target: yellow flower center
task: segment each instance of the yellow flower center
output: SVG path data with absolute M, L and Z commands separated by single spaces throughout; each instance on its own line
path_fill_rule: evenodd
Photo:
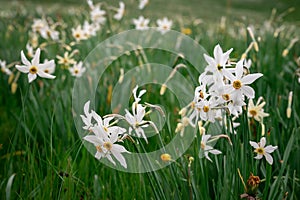
M 36 66 L 31 66 L 29 70 L 30 73 L 32 74 L 36 74 L 38 70 Z
M 165 161 L 170 161 L 171 159 L 171 155 L 166 153 L 161 155 L 161 160 L 167 162 Z
M 223 67 L 219 64 L 217 64 L 217 68 L 220 72 L 221 71 Z
M 224 100 L 229 101 L 230 99 L 230 95 L 228 94 L 223 94 L 222 97 Z
M 237 80 L 233 82 L 233 87 L 236 89 L 240 89 L 242 86 L 242 84 L 240 80 Z
M 49 70 L 47 69 L 44 70 L 45 73 L 49 73 Z
M 78 33 L 77 33 L 73 36 L 76 38 L 80 38 L 82 36 Z
M 255 116 L 257 115 L 257 111 L 253 109 L 251 110 L 249 110 L 250 115 Z
M 103 151 L 100 145 L 96 146 L 97 151 L 101 153 L 102 151 L 103 153 Z
M 108 132 L 108 128 L 107 127 L 103 127 L 104 131 L 107 132 Z
M 79 72 L 78 68 L 77 70 L 76 68 L 74 71 L 75 74 L 78 74 Z
M 204 150 L 206 145 L 202 142 L 201 143 L 201 149 L 203 149 Z
M 204 112 L 208 112 L 210 108 L 208 107 L 210 106 L 204 106 L 203 109 Z
M 199 97 L 203 99 L 204 98 L 204 94 L 202 90 L 200 91 L 199 92 Z
M 107 149 L 109 152 L 112 148 L 112 143 L 110 142 L 105 142 L 103 145 L 105 149 Z
M 256 149 L 255 148 L 255 152 L 259 154 L 264 155 L 265 153 L 265 152 L 264 148 L 260 147 Z

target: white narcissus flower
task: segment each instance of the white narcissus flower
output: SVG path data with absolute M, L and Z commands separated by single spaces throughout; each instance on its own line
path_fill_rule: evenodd
M 73 27 L 72 30 L 72 35 L 78 43 L 80 41 L 82 40 L 86 40 L 87 38 L 85 30 L 80 26 L 82 25 L 78 25 L 75 29 Z
M 125 12 L 125 5 L 122 1 L 120 2 L 119 3 L 119 9 L 118 7 L 117 12 L 114 16 L 114 19 L 119 20 L 121 20 L 122 19 Z
M 134 23 L 136 29 L 139 30 L 146 30 L 150 27 L 148 25 L 150 21 L 149 19 L 142 17 L 144 16 L 139 16 L 139 18 L 137 19 L 133 19 L 133 23 Z
M 11 75 L 12 71 L 11 73 L 11 70 L 6 67 L 6 61 L 2 61 L 0 60 L 1 71 L 6 74 L 9 75 Z
M 201 144 L 201 148 L 204 152 L 204 154 L 205 158 L 212 162 L 212 161 L 208 155 L 210 153 L 214 154 L 215 155 L 221 154 L 222 152 L 213 148 L 212 146 L 207 145 L 209 138 L 211 138 L 211 135 L 204 135 L 206 134 L 202 135 Z
M 38 48 L 31 62 L 28 61 L 22 50 L 21 53 L 21 57 L 22 63 L 25 65 L 16 65 L 16 68 L 20 71 L 24 73 L 28 73 L 28 77 L 29 83 L 30 83 L 37 78 L 37 75 L 43 78 L 53 79 L 56 77 L 54 76 L 49 74 L 44 71 L 46 69 L 54 65 L 55 65 L 54 60 L 51 60 L 42 64 L 38 62 L 40 62 L 40 48 Z
M 126 111 L 125 117 L 126 121 L 132 126 L 130 127 L 129 128 L 129 134 L 133 133 L 132 132 L 133 129 L 138 137 L 143 137 L 147 143 L 147 138 L 144 132 L 143 128 L 145 128 L 149 126 L 148 122 L 143 120 L 143 119 L 145 115 L 145 107 L 141 106 L 143 105 L 133 103 L 132 108 L 132 115 L 126 108 L 125 113 Z
M 65 66 L 65 67 L 69 67 L 68 66 L 76 63 L 75 59 L 73 57 L 74 53 L 69 54 L 69 52 L 65 52 L 63 56 L 61 56 L 57 55 L 56 57 L 58 60 L 58 64 L 61 64 Z
M 84 137 L 83 139 L 95 145 L 97 151 L 96 152 L 95 156 L 97 159 L 101 159 L 102 157 L 106 157 L 106 158 L 115 165 L 117 165 L 111 156 L 112 154 L 124 168 L 127 168 L 127 164 L 125 159 L 122 153 L 129 153 L 122 145 L 116 144 L 115 144 L 118 140 L 119 133 L 117 132 L 112 132 L 111 134 L 107 134 L 107 132 L 100 126 L 96 126 L 92 128 L 92 130 L 95 135 L 89 135 Z
M 53 74 L 55 72 L 55 68 L 56 66 L 54 62 L 53 61 L 52 65 L 48 65 L 44 70 L 45 73 L 49 74 Z M 45 63 L 49 62 L 49 60 L 47 59 L 45 59 L 44 62 Z
M 86 70 L 86 68 L 82 66 L 83 64 L 83 63 L 81 60 L 79 63 L 75 63 L 72 68 L 71 66 L 69 69 L 69 70 L 72 76 L 79 77 L 81 77 Z
M 200 109 L 199 113 L 200 115 L 201 120 L 205 121 L 209 121 L 214 123 L 215 121 L 215 117 L 216 115 L 215 110 L 214 110 L 216 105 L 214 100 L 213 99 L 213 98 L 208 99 L 210 100 L 203 100 L 197 103 L 196 102 L 196 107 Z
M 266 143 L 266 141 L 265 137 L 263 137 L 259 140 L 261 141 L 258 143 L 251 141 L 250 140 L 250 145 L 254 148 L 255 148 L 254 152 L 257 153 L 257 157 L 256 155 L 255 159 L 260 159 L 264 156 L 269 164 L 272 165 L 273 163 L 273 157 L 269 154 L 273 152 L 279 147 L 275 146 L 269 145 L 265 147 Z
M 92 20 L 94 24 L 98 24 L 101 25 L 105 23 L 106 21 L 106 16 L 105 18 L 106 12 L 107 11 L 102 10 L 100 6 L 101 5 L 96 5 L 98 6 L 93 6 L 93 7 L 90 13 L 91 17 Z
M 243 66 L 243 60 L 240 60 L 236 65 L 236 67 L 234 71 L 235 75 L 232 74 L 232 73 L 227 70 L 223 70 L 225 77 L 229 79 L 231 83 L 230 85 L 225 85 L 225 91 L 229 94 L 231 94 L 234 101 L 238 101 L 242 99 L 244 95 L 251 99 L 255 97 L 255 91 L 249 86 L 248 85 L 252 83 L 257 79 L 264 75 L 260 73 L 250 74 L 243 76 L 243 71 L 244 73 Z
M 149 2 L 149 0 L 139 0 L 139 8 L 140 10 L 144 9 L 144 8 Z
M 264 101 L 262 97 L 259 97 L 258 100 L 254 106 L 254 104 L 252 99 L 249 100 L 248 107 L 248 117 L 252 117 L 257 121 L 261 123 L 264 117 L 268 117 L 270 115 L 267 113 L 265 113 L 263 108 L 266 102 Z
M 164 34 L 171 29 L 173 23 L 172 20 L 167 20 L 169 19 L 165 17 L 162 19 L 158 19 L 157 22 L 158 28 L 162 34 Z
M 230 53 L 231 53 L 233 49 L 232 48 L 224 53 L 223 52 L 223 51 L 219 44 L 215 46 L 213 54 L 214 54 L 214 58 L 209 56 L 205 54 L 204 53 L 204 57 L 208 65 L 205 70 L 210 72 L 214 74 L 215 75 L 222 75 L 221 71 L 225 68 L 227 61 L 228 63 Z

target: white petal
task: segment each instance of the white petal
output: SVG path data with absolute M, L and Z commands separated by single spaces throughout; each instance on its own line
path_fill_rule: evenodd
M 216 155 L 223 153 L 222 152 L 218 150 L 214 149 L 212 150 L 209 151 L 209 152 Z
M 204 57 L 205 59 L 208 64 L 213 66 L 216 65 L 215 60 L 211 57 L 205 54 L 204 53 Z
M 56 76 L 46 73 L 43 71 L 40 70 L 36 73 L 41 77 L 50 79 L 54 79 Z
M 29 71 L 29 67 L 28 66 L 20 65 L 16 65 L 16 68 L 20 71 L 24 73 L 28 73 Z
M 275 151 L 278 147 L 277 146 L 267 145 L 269 146 L 265 147 L 265 151 L 268 153 L 271 153 Z
M 124 146 L 118 144 L 114 144 L 112 150 L 112 151 L 117 152 L 123 152 L 130 153 L 124 148 L 126 147 L 122 147 Z
M 98 137 L 94 135 L 90 135 L 83 137 L 83 139 L 95 145 L 96 146 L 100 144 L 100 140 L 99 137 Z
M 40 49 L 39 47 L 36 51 L 36 52 L 33 59 L 32 60 L 32 65 L 34 66 L 38 66 L 39 65 L 40 53 Z
M 127 164 L 125 159 L 123 155 L 117 152 L 114 152 L 113 154 L 114 156 L 120 163 L 124 168 L 127 168 Z
M 37 78 L 37 75 L 35 74 L 28 73 L 28 75 L 29 83 L 30 83 Z
M 90 100 L 86 102 L 84 106 L 84 112 L 86 116 L 90 114 L 89 111 L 90 104 Z
M 253 158 L 258 159 L 260 159 L 264 156 L 260 154 L 259 154 L 255 157 Z
M 251 74 L 247 75 L 240 80 L 244 83 L 242 84 L 250 84 L 254 82 L 254 81 L 264 75 L 260 73 L 254 73 L 256 74 Z
M 267 153 L 264 154 L 264 155 L 268 163 L 271 165 L 273 164 L 273 159 L 271 155 Z
M 249 98 L 254 98 L 255 97 L 255 93 L 254 89 L 249 86 L 242 86 L 241 89 L 245 95 Z
M 227 78 L 232 82 L 236 80 L 236 78 L 232 73 L 225 69 L 221 71 L 223 72 L 223 73 L 226 78 Z
M 260 147 L 265 147 L 266 141 L 265 137 L 262 137 L 260 140 Z
M 250 141 L 250 145 L 256 149 L 259 148 L 259 145 L 255 142 Z
M 243 74 L 243 70 L 244 72 L 243 67 L 243 60 L 241 60 L 237 62 L 235 71 L 236 77 L 237 79 L 241 79 L 241 78 Z
M 27 60 L 26 56 L 25 56 L 23 51 L 21 51 L 21 59 L 23 64 L 29 66 L 31 66 L 31 63 Z
M 107 154 L 106 157 L 109 161 L 115 165 L 117 164 L 115 162 L 109 154 Z
M 53 68 L 51 67 L 55 66 L 55 64 L 54 60 L 51 60 L 45 63 L 39 64 L 38 66 L 40 70 L 44 70 L 49 68 Z

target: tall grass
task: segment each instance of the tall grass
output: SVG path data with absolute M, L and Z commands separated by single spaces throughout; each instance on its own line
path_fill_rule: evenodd
M 232 130 L 221 127 L 211 127 L 207 130 L 219 130 L 230 137 L 232 146 L 225 140 L 219 140 L 214 146 L 224 152 L 217 156 L 212 156 L 212 163 L 199 155 L 201 137 L 198 130 L 191 146 L 184 155 L 167 167 L 157 171 L 141 174 L 120 172 L 110 168 L 95 159 L 84 147 L 74 125 L 72 113 L 72 89 L 75 78 L 71 77 L 68 71 L 57 68 L 55 80 L 38 80 L 29 85 L 26 76 L 22 74 L 19 79 L 17 91 L 14 95 L 8 82 L 9 76 L 0 75 L 0 128 L 1 132 L 0 141 L 0 191 L 1 199 L 205 199 L 238 199 L 245 192 L 241 177 L 246 182 L 251 172 L 262 180 L 258 190 L 258 196 L 263 199 L 298 199 L 299 190 L 300 165 L 298 157 L 300 150 L 299 142 L 300 138 L 299 99 L 299 85 L 295 72 L 299 67 L 294 60 L 300 55 L 299 43 L 294 44 L 286 57 L 281 54 L 295 36 L 299 36 L 299 28 L 278 18 L 276 13 L 271 20 L 260 23 L 254 22 L 250 19 L 228 18 L 221 26 L 219 21 L 198 23 L 200 20 L 175 22 L 174 29 L 179 31 L 183 28 L 188 28 L 192 31 L 190 36 L 196 40 L 211 54 L 214 46 L 219 42 L 225 49 L 234 48 L 233 57 L 239 59 L 250 43 L 250 38 L 245 28 L 253 24 L 256 37 L 260 38 L 258 52 L 251 50 L 248 56 L 253 62 L 251 70 L 265 74 L 255 85 L 256 97 L 263 96 L 266 102 L 265 111 L 271 114 L 265 121 L 267 143 L 279 146 L 273 154 L 274 164 L 271 166 L 261 160 L 255 160 L 253 150 L 248 140 L 258 141 L 261 136 L 261 128 L 259 123 L 250 123 L 245 110 L 239 120 L 242 125 L 237 129 L 237 134 L 233 134 Z M 24 49 L 28 39 L 28 33 L 34 17 L 41 17 L 38 12 L 29 12 L 33 8 L 16 6 L 10 11 L 13 17 L 8 16 L 0 18 L 0 59 L 5 60 L 9 63 L 20 60 L 20 51 Z M 166 124 L 160 134 L 162 138 L 150 138 L 148 147 L 142 140 L 135 149 L 129 141 L 125 141 L 125 145 L 131 146 L 131 151 L 154 150 L 166 144 L 174 137 L 180 107 L 174 95 L 168 90 L 164 96 L 159 96 L 160 85 L 145 85 L 148 93 L 143 100 L 163 105 L 166 112 Z M 111 112 L 109 105 L 111 92 L 108 88 L 113 87 L 118 82 L 121 66 L 126 70 L 145 62 L 145 58 L 132 51 L 128 56 L 122 56 L 108 69 L 99 84 L 97 92 L 97 104 L 96 111 L 104 115 Z M 177 64 L 182 63 L 188 66 L 188 70 L 184 69 L 178 70 L 197 87 L 198 74 L 194 70 L 190 63 L 167 52 L 150 50 L 144 50 L 148 63 L 161 63 L 173 67 Z M 131 18 L 127 17 L 122 25 L 112 23 L 103 27 L 103 31 L 96 36 L 75 46 L 80 52 L 75 59 L 82 60 L 97 43 L 120 31 L 130 28 Z M 50 17 L 66 25 L 66 41 L 71 42 L 70 28 L 82 22 L 88 16 L 87 5 L 74 9 L 79 12 L 57 15 L 49 12 Z M 47 46 L 41 57 L 55 59 L 55 55 L 63 55 L 64 49 L 57 44 Z M 289 91 L 294 92 L 291 117 L 286 116 Z M 279 27 L 285 27 L 274 36 Z M 233 120 L 228 116 L 228 125 Z

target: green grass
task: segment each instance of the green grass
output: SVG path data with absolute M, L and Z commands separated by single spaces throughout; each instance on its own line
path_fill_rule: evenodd
M 74 124 L 72 113 L 72 89 L 75 79 L 57 65 L 56 80 L 39 79 L 29 85 L 25 74 L 21 74 L 16 93 L 12 94 L 7 75 L 0 74 L 0 145 L 0 199 L 19 199 L 189 199 L 191 192 L 193 199 L 239 199 L 239 195 L 244 193 L 242 182 L 237 173 L 238 168 L 246 181 L 251 172 L 265 180 L 259 185 L 259 196 L 265 199 L 283 199 L 287 192 L 287 199 L 297 199 L 299 194 L 300 162 L 298 158 L 300 151 L 300 121 L 299 117 L 300 103 L 299 84 L 296 79 L 295 71 L 298 67 L 293 59 L 300 56 L 300 46 L 297 42 L 287 56 L 282 58 L 282 51 L 288 46 L 291 39 L 299 35 L 299 15 L 299 4 L 295 1 L 274 1 L 266 3 L 262 1 L 209 1 L 166 1 L 153 0 L 144 11 L 137 11 L 137 5 L 133 0 L 128 2 L 128 10 L 121 25 L 113 22 L 110 26 L 105 25 L 98 35 L 75 46 L 81 52 L 74 57 L 78 60 L 84 59 L 94 46 L 115 33 L 132 28 L 131 19 L 141 14 L 152 18 L 153 25 L 157 18 L 165 16 L 174 19 L 174 29 L 179 31 L 183 27 L 190 28 L 192 32 L 191 37 L 198 41 L 211 56 L 214 46 L 219 42 L 224 49 L 234 48 L 231 58 L 239 58 L 251 41 L 244 29 L 249 25 L 254 25 L 256 37 L 261 37 L 259 52 L 251 51 L 248 56 L 253 62 L 251 72 L 260 72 L 265 75 L 254 84 L 256 97 L 263 96 L 266 101 L 265 111 L 271 115 L 264 120 L 268 144 L 278 145 L 278 149 L 273 153 L 274 163 L 271 167 L 261 160 L 255 160 L 253 150 L 248 140 L 259 140 L 260 124 L 249 125 L 245 112 L 239 119 L 242 125 L 237 130 L 238 134 L 234 135 L 223 128 L 222 133 L 230 136 L 234 146 L 230 146 L 226 140 L 219 140 L 214 147 L 222 150 L 223 154 L 212 158 L 213 163 L 198 157 L 201 138 L 199 134 L 183 157 L 167 167 L 158 171 L 141 174 L 126 173 L 114 170 L 95 159 L 82 144 Z M 2 2 L 0 24 L 0 59 L 9 62 L 20 61 L 20 51 L 25 49 L 32 20 L 37 17 L 41 17 L 43 13 L 35 12 L 38 3 L 34 1 L 16 1 L 11 4 Z M 127 71 L 133 67 L 146 62 L 144 58 L 132 52 L 129 56 L 123 55 L 106 70 L 97 90 L 97 112 L 102 115 L 110 113 L 108 87 L 118 83 L 120 65 Z M 53 3 L 49 1 L 40 5 L 52 19 L 66 24 L 66 43 L 71 41 L 70 28 L 82 22 L 88 15 L 88 8 L 84 1 L 74 1 Z M 150 84 L 143 87 L 148 91 L 142 101 L 161 104 L 167 112 L 167 123 L 161 132 L 163 145 L 173 139 L 180 108 L 175 96 L 168 90 L 164 96 L 159 96 L 160 86 Z M 191 72 L 182 69 L 178 70 L 196 87 L 199 74 L 193 71 L 194 67 L 182 59 L 176 60 L 176 56 L 164 51 L 144 50 L 148 62 L 160 63 L 173 67 L 179 63 L 187 64 Z M 292 5 L 297 10 L 281 20 L 272 21 L 270 30 L 266 28 L 264 21 L 270 18 L 272 7 L 278 8 L 277 17 Z M 43 52 L 42 57 L 52 59 L 64 53 L 64 49 L 58 44 L 46 46 L 47 51 Z M 294 91 L 291 119 L 286 117 L 286 111 L 289 91 Z M 159 137 L 152 137 L 148 146 L 142 142 L 147 150 L 157 149 L 161 146 Z M 222 15 L 227 16 L 225 29 L 220 28 L 220 19 Z M 274 30 L 282 25 L 286 27 L 278 36 L 274 38 Z M 200 25 L 192 24 L 197 17 L 204 20 Z M 128 140 L 124 144 L 132 151 L 136 151 Z M 195 160 L 189 168 L 189 156 L 193 156 Z M 111 5 L 117 5 L 117 1 L 112 1 Z M 113 31 L 107 34 L 109 27 Z M 40 39 L 40 43 L 48 42 Z M 141 144 L 138 149 L 143 149 Z

